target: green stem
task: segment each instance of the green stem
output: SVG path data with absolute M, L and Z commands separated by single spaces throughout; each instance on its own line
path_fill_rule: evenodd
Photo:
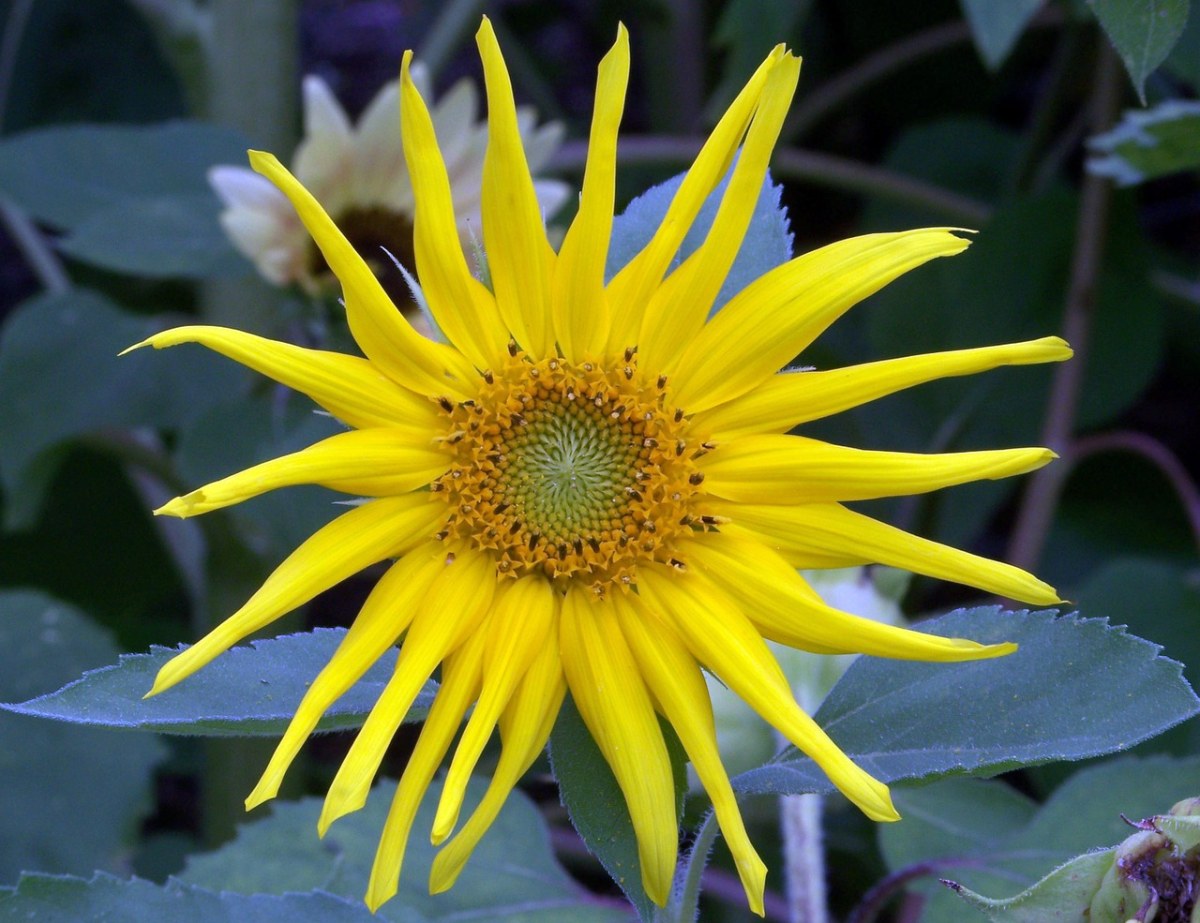
M 895 172 L 834 155 L 792 148 L 783 148 L 775 151 L 772 173 L 779 178 L 813 183 L 862 195 L 871 195 L 895 202 L 924 208 L 937 213 L 952 221 L 973 226 L 985 225 L 993 211 L 988 204 Z M 687 165 L 693 161 L 702 144 L 701 139 L 685 136 L 652 135 L 624 139 L 619 142 L 619 160 L 624 165 Z M 581 172 L 586 161 L 586 142 L 572 140 L 562 146 L 551 163 L 549 170 L 564 172 Z
M 207 79 L 207 116 L 215 121 L 243 131 L 254 144 L 285 155 L 293 149 L 298 132 L 298 0 L 212 0 L 209 7 L 212 31 L 205 64 Z M 230 839 L 244 814 L 242 799 L 252 788 L 273 747 L 272 741 L 211 739 L 205 742 L 205 775 L 203 780 L 204 838 L 211 845 Z M 204 631 L 236 609 L 265 577 L 263 562 L 243 545 L 228 522 L 225 535 L 208 535 L 207 577 L 209 590 L 205 610 L 195 614 Z M 206 322 L 233 321 L 236 326 L 270 330 L 276 322 L 270 311 L 276 300 L 266 296 L 259 280 L 214 279 L 205 283 L 202 302 Z
M 1087 173 L 1083 183 L 1074 250 L 1063 322 L 1063 336 L 1075 350 L 1074 360 L 1056 365 L 1041 442 L 1067 459 L 1067 463 L 1046 466 L 1032 476 L 1020 505 L 1007 559 L 1021 568 L 1033 569 L 1039 561 L 1070 466 L 1069 459 L 1088 352 L 1099 275 L 1108 228 L 1113 185 L 1108 179 Z M 1120 65 L 1107 42 L 1101 39 L 1091 111 L 1091 134 L 1106 131 L 1118 117 L 1120 101 Z

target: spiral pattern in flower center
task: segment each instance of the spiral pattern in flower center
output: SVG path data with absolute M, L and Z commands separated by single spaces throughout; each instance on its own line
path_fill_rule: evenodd
M 703 479 L 693 460 L 708 447 L 689 442 L 685 413 L 667 405 L 664 380 L 643 384 L 636 373 L 634 352 L 629 350 L 624 363 L 608 369 L 591 362 L 574 365 L 560 358 L 535 361 L 518 351 L 498 372 L 485 372 L 478 396 L 462 403 L 440 402 L 449 420 L 445 443 L 453 454 L 453 465 L 433 486 L 450 505 L 446 525 L 439 536 L 448 541 L 461 540 L 495 555 L 498 574 L 515 576 L 540 573 L 555 581 L 582 580 L 602 596 L 612 586 L 627 588 L 635 584 L 638 565 L 653 561 L 681 568 L 685 564 L 672 549 L 675 538 L 701 525 L 691 510 Z

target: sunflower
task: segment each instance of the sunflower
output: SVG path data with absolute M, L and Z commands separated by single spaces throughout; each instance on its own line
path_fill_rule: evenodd
M 811 651 L 941 661 L 995 657 L 1015 648 L 928 635 L 850 615 L 824 604 L 796 570 L 880 562 L 1039 605 L 1059 601 L 1054 589 L 1017 568 L 907 534 L 842 505 L 1027 472 L 1053 458 L 1040 448 L 927 455 L 857 450 L 786 433 L 793 427 L 922 382 L 1010 365 L 1063 360 L 1071 351 L 1057 338 L 899 359 L 828 371 L 780 371 L 846 309 L 913 267 L 965 250 L 967 241 L 946 228 L 871 235 L 835 243 L 789 261 L 752 282 L 709 319 L 711 306 L 741 244 L 799 73 L 799 60 L 780 46 L 771 52 L 720 119 L 646 246 L 606 283 L 605 265 L 612 225 L 617 134 L 630 64 L 624 28 L 599 68 L 588 160 L 578 212 L 557 253 L 548 244 L 503 57 L 486 18 L 476 35 L 485 73 L 490 125 L 480 206 L 491 287 L 473 277 L 461 248 L 449 178 L 429 114 L 404 56 L 401 83 L 402 139 L 415 194 L 415 260 L 425 298 L 446 342 L 420 337 L 390 302 L 370 269 L 312 195 L 271 155 L 251 151 L 251 165 L 286 194 L 342 285 L 349 326 L 365 358 L 303 348 L 217 327 L 188 326 L 157 334 L 140 345 L 200 343 L 307 395 L 351 430 L 205 486 L 156 511 L 185 518 L 227 506 L 274 488 L 311 482 L 367 499 L 324 526 L 287 558 L 240 610 L 161 669 L 150 694 L 163 693 L 251 633 L 369 564 L 392 560 L 329 663 L 314 680 L 246 806 L 273 798 L 287 768 L 325 710 L 401 638 L 395 669 L 329 788 L 318 830 L 363 805 L 386 748 L 423 686 L 440 665 L 442 681 L 386 820 L 366 897 L 373 909 L 393 895 L 415 812 L 467 713 L 473 708 L 449 765 L 431 832 L 440 850 L 429 883 L 434 893 L 450 887 L 515 784 L 542 750 L 568 690 L 619 783 L 635 830 L 645 891 L 658 904 L 668 897 L 679 846 L 672 775 L 658 715 L 670 722 L 711 799 L 753 909 L 761 915 L 765 870 L 748 837 L 718 752 L 704 671 L 710 671 L 824 770 L 836 786 L 872 820 L 897 819 L 887 787 L 854 764 L 797 704 L 764 639 Z M 487 794 L 463 824 L 459 818 L 468 777 L 497 724 L 503 745 Z M 728 173 L 726 189 L 706 240 L 676 269 L 669 268 L 702 204 Z
M 394 120 L 399 98 L 399 81 L 385 83 L 354 124 L 324 80 L 312 74 L 302 82 L 304 134 L 293 156 L 294 174 L 334 217 L 340 228 L 381 277 L 393 299 L 408 297 L 404 280 L 384 254 L 383 247 L 407 267 L 412 267 L 412 219 L 415 197 Z M 225 207 L 219 219 L 232 243 L 270 283 L 281 286 L 296 284 L 311 294 L 333 289 L 337 281 L 284 194 L 266 179 L 244 166 L 220 165 L 209 170 L 209 182 Z M 479 233 L 479 200 L 487 129 L 479 120 L 476 84 L 464 78 L 453 85 L 430 110 L 455 190 L 453 199 L 457 228 L 465 246 Z M 564 127 L 555 121 L 537 127 L 534 110 L 522 107 L 517 115 L 530 167 L 535 173 L 549 160 L 561 142 Z M 555 179 L 537 179 L 535 185 L 542 209 L 552 217 L 569 195 L 568 185 Z M 412 77 L 425 96 L 430 96 L 428 78 L 420 65 L 413 65 Z

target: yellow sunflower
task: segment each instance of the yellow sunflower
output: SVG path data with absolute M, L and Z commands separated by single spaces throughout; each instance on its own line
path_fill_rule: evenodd
M 367 499 L 321 529 L 288 557 L 239 611 L 162 668 L 150 694 L 162 693 L 250 634 L 368 564 L 394 558 L 326 668 L 316 677 L 246 806 L 267 801 L 325 710 L 400 639 L 396 668 L 329 789 L 318 830 L 363 805 L 388 743 L 426 681 L 440 666 L 442 682 L 386 821 L 366 897 L 372 909 L 393 896 L 414 814 L 469 709 L 474 708 L 451 760 L 431 834 L 439 852 L 429 886 L 436 892 L 450 887 L 515 784 L 543 748 L 568 689 L 621 787 L 636 833 L 645 891 L 658 904 L 668 898 L 679 845 L 671 769 L 657 715 L 672 724 L 713 804 L 753 909 L 761 915 L 765 867 L 750 843 L 718 752 L 703 670 L 713 673 L 817 764 L 873 820 L 897 819 L 887 787 L 853 764 L 797 704 L 764 638 L 814 652 L 950 661 L 999 656 L 1014 647 L 936 637 L 852 616 L 825 605 L 795 570 L 881 562 L 1039 605 L 1057 602 L 1055 590 L 1018 569 L 905 533 L 842 506 L 843 502 L 915 493 L 1029 471 L 1053 457 L 1039 448 L 926 455 L 856 450 L 786 433 L 794 426 L 929 380 L 1010 365 L 1063 360 L 1071 350 L 1058 338 L 900 359 L 829 371 L 779 371 L 845 310 L 911 268 L 964 250 L 968 242 L 945 228 L 870 235 L 833 244 L 789 261 L 747 286 L 709 320 L 710 309 L 741 243 L 798 76 L 800 61 L 780 46 L 767 57 L 715 127 L 648 244 L 606 284 L 605 267 L 613 215 L 616 147 L 630 61 L 624 28 L 600 67 L 580 210 L 557 253 L 549 245 L 522 144 L 510 81 L 491 26 L 485 19 L 477 37 L 486 77 L 490 129 L 480 206 L 492 288 L 471 275 L 459 239 L 450 184 L 429 114 L 404 61 L 401 85 L 402 138 L 415 193 L 415 260 L 424 294 L 447 343 L 420 337 L 387 298 L 370 269 L 310 194 L 270 155 L 252 151 L 250 163 L 288 197 L 342 284 L 349 325 L 366 358 L 302 348 L 223 328 L 194 326 L 165 331 L 138 345 L 202 344 L 305 394 L 352 429 L 302 451 L 266 462 L 173 500 L 158 513 L 194 516 L 288 484 L 315 483 Z M 459 826 L 467 779 L 497 724 L 503 749 L 485 798 Z M 690 224 L 733 163 L 729 181 L 707 238 L 678 268 L 668 271 Z

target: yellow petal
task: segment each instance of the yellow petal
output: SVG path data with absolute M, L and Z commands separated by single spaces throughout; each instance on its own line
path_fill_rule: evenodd
M 655 376 L 664 373 L 672 375 L 685 348 L 701 330 L 740 248 L 764 182 L 768 162 L 798 81 L 801 60 L 785 52 L 776 62 L 768 77 L 757 109 L 715 217 L 703 244 L 691 255 L 677 273 L 686 281 L 682 284 L 664 285 L 651 299 L 646 309 L 638 342 L 641 366 Z
M 429 890 L 435 895 L 452 887 L 479 841 L 490 827 L 516 783 L 542 751 L 553 727 L 566 691 L 558 647 L 557 631 L 552 628 L 552 633 L 522 681 L 501 719 L 503 749 L 484 796 L 461 830 L 437 853 L 430 873 Z
M 343 287 L 348 323 L 356 341 L 373 364 L 395 381 L 415 391 L 436 395 L 448 392 L 464 398 L 470 396 L 477 378 L 469 361 L 458 351 L 444 344 L 434 342 L 417 333 L 387 296 L 375 275 L 311 194 L 270 154 L 251 150 L 250 161 L 253 168 L 271 181 L 287 196 L 330 267 Z
M 456 750 L 443 788 L 432 830 L 432 841 L 436 845 L 448 836 L 457 822 L 470 776 L 502 712 L 539 651 L 544 648 L 555 612 L 554 589 L 542 579 L 534 576 L 503 584 L 498 588 L 488 629 L 489 640 L 485 661 L 481 694 Z
M 1016 650 L 1015 643 L 985 645 L 967 639 L 949 638 L 918 632 L 845 613 L 826 605 L 784 559 L 751 537 L 735 532 L 706 533 L 678 544 L 690 568 L 696 570 L 734 599 L 762 635 L 792 647 L 824 654 L 859 653 L 899 659 L 951 662 L 1003 656 Z
M 481 206 L 484 244 L 495 297 L 502 318 L 522 348 L 538 358 L 554 354 L 550 296 L 555 256 L 546 238 L 543 218 L 524 152 L 508 73 L 489 20 L 485 16 L 476 37 L 483 64 L 488 104 L 488 145 L 484 162 Z
M 735 504 L 712 504 L 723 515 L 736 516 L 737 526 L 751 530 L 762 542 L 791 560 L 794 554 L 805 555 L 811 551 L 844 556 L 851 563 L 881 563 L 939 579 L 961 583 L 993 594 L 1040 605 L 1052 605 L 1061 601 L 1053 588 L 1022 570 L 905 532 L 835 504 L 813 504 L 794 506 Z
M 442 683 L 396 790 L 375 856 L 365 897 L 367 904 L 373 913 L 396 893 L 407 844 L 418 808 L 467 710 L 478 692 L 485 644 L 485 635 L 479 634 L 448 656 L 443 666 Z
M 559 346 L 565 357 L 572 362 L 601 357 L 609 332 L 609 309 L 604 281 L 614 207 L 617 136 L 624 103 L 629 67 L 628 35 L 620 24 L 616 42 L 599 66 L 594 108 L 583 187 L 578 212 L 561 246 L 555 270 L 553 298 L 554 328 Z
M 352 431 L 335 435 L 301 451 L 270 460 L 176 498 L 157 510 L 156 514 L 186 518 L 219 509 L 281 487 L 303 484 L 315 484 L 359 496 L 383 496 L 403 493 L 428 484 L 447 469 L 450 459 L 445 453 L 429 444 L 429 433 L 412 429 L 391 427 Z
M 929 381 L 978 373 L 1005 366 L 1064 361 L 1074 354 L 1062 338 L 1045 337 L 1025 342 L 904 357 L 826 371 L 799 371 L 776 374 L 748 393 L 695 416 L 695 427 L 719 441 L 759 433 L 784 432 L 802 423 L 823 418 Z
M 205 637 L 167 662 L 160 670 L 148 695 L 159 694 L 187 677 L 234 644 L 361 569 L 386 558 L 403 554 L 429 535 L 445 517 L 445 505 L 426 494 L 411 494 L 375 500 L 357 507 L 330 522 L 299 546 L 264 582 L 251 598 L 238 610 Z
M 694 573 L 661 572 L 656 566 L 639 570 L 639 592 L 648 607 L 668 618 L 693 655 L 788 740 L 814 760 L 839 790 L 873 820 L 886 821 L 899 819 L 886 787 L 856 765 L 795 702 L 785 676 L 754 627 L 731 599 L 711 583 Z
M 357 428 L 399 424 L 409 424 L 430 430 L 437 425 L 436 405 L 425 396 L 399 386 L 362 358 L 332 352 L 309 349 L 268 339 L 233 329 L 211 326 L 184 326 L 157 333 L 124 352 L 148 345 L 160 349 L 184 343 L 198 343 L 309 397 L 339 420 Z
M 739 293 L 712 318 L 687 349 L 673 380 L 676 403 L 695 413 L 747 393 L 792 360 L 847 309 L 906 272 L 934 258 L 960 253 L 969 243 L 946 229 L 924 229 L 897 233 L 867 235 L 834 243 L 796 258 L 762 276 Z
M 488 611 L 496 583 L 495 566 L 491 556 L 463 549 L 448 563 L 429 591 L 422 609 L 415 618 L 401 646 L 395 672 L 357 736 L 328 790 L 318 826 L 322 836 L 333 821 L 362 807 L 385 751 L 416 697 L 439 663 L 462 644 L 471 633 L 478 630 Z
M 414 234 L 415 268 L 429 308 L 441 330 L 481 369 L 498 367 L 505 355 L 509 334 L 500 319 L 492 294 L 471 274 L 462 249 L 449 178 L 429 112 L 409 73 L 412 52 L 405 52 L 401 71 L 401 138 L 415 198 Z
M 650 899 L 662 907 L 669 894 L 677 856 L 677 823 L 670 761 L 649 694 L 618 625 L 611 601 L 590 599 L 585 589 L 572 587 L 563 603 L 560 641 L 564 671 L 575 702 L 584 721 L 615 776 L 625 798 L 635 832 L 644 888 Z
M 441 571 L 444 552 L 439 543 L 430 543 L 411 552 L 391 567 L 371 592 L 334 654 L 309 687 L 257 785 L 245 801 L 247 811 L 275 796 L 290 764 L 327 709 L 356 682 L 395 642 L 411 622 L 433 581 Z
M 861 500 L 914 494 L 979 480 L 1003 478 L 1037 469 L 1057 456 L 1048 449 L 1032 448 L 936 454 L 899 453 L 858 450 L 797 436 L 767 434 L 741 437 L 700 458 L 699 465 L 705 476 L 704 487 L 708 493 L 727 499 L 751 503 L 803 503 L 838 500 Z
M 751 77 L 715 127 L 677 190 L 665 215 L 648 244 L 615 275 L 608 287 L 610 307 L 613 313 L 609 347 L 610 354 L 619 356 L 625 348 L 635 346 L 645 307 L 652 293 L 657 289 L 688 231 L 708 196 L 725 175 L 757 106 L 768 76 L 784 53 L 783 45 L 775 47 Z
M 617 594 L 613 600 L 623 634 L 637 662 L 640 672 L 659 707 L 676 732 L 713 804 L 714 810 L 733 857 L 751 909 L 760 916 L 764 915 L 763 898 L 767 868 L 751 844 L 718 750 L 715 726 L 707 685 L 695 661 L 673 630 L 645 609 L 636 595 Z

